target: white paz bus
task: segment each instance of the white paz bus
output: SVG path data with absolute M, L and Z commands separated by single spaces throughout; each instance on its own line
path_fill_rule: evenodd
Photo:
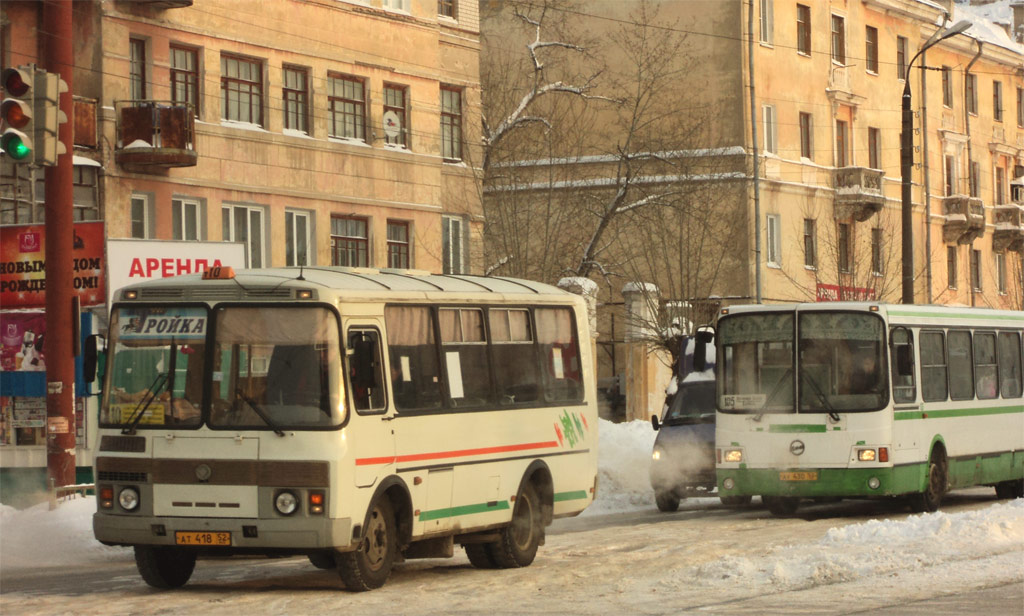
M 215 267 L 203 274 L 147 282 L 121 289 L 112 308 L 100 420 L 100 445 L 95 462 L 98 508 L 93 525 L 96 538 L 105 544 L 133 546 L 140 575 L 154 588 L 178 588 L 189 580 L 198 556 L 238 554 L 305 555 L 319 568 L 336 568 L 347 589 L 359 591 L 380 587 L 400 559 L 452 556 L 457 543 L 477 568 L 504 568 L 530 565 L 552 518 L 579 514 L 595 497 L 597 470 L 597 418 L 594 371 L 586 311 L 581 298 L 541 283 L 503 278 L 432 275 L 401 271 L 331 268 L 233 270 Z
M 716 443 L 718 489 L 723 496 L 760 496 L 774 515 L 793 514 L 802 498 L 837 498 L 906 497 L 918 511 L 936 511 L 946 490 L 990 484 L 1000 498 L 1024 497 L 1024 399 L 1022 395 L 1024 312 L 967 308 L 859 303 L 739 306 L 721 310 L 717 328 L 717 392 Z

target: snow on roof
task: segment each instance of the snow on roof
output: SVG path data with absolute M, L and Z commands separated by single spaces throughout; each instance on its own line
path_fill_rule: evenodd
M 623 286 L 622 292 L 623 294 L 632 293 L 642 293 L 655 295 L 659 293 L 658 286 L 652 283 L 636 282 L 630 282 Z
M 964 34 L 982 42 L 995 45 L 1009 50 L 1019 54 L 1024 54 L 1024 46 L 1014 41 L 1000 24 L 1009 24 L 1012 28 L 1013 20 L 1013 14 L 1011 6 L 1011 0 L 1000 0 L 988 4 L 975 6 L 962 2 L 957 2 L 950 18 L 950 25 L 961 20 L 968 20 L 973 24 Z
M 559 280 L 557 284 L 558 288 L 567 289 L 573 287 L 578 287 L 587 295 L 596 295 L 598 290 L 598 284 L 594 281 L 588 278 L 582 277 L 566 277 Z

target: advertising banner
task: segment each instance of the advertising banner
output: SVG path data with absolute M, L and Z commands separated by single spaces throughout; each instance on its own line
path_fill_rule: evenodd
M 44 312 L 0 312 L 0 371 L 45 371 L 43 348 L 46 321 Z
M 211 267 L 220 266 L 245 267 L 245 248 L 244 243 L 187 241 L 125 240 L 110 239 L 107 244 L 108 268 L 108 301 L 112 300 L 114 292 L 127 285 L 148 280 L 202 272 Z
M 12 225 L 0 227 L 0 304 L 4 309 L 29 308 L 45 308 L 46 265 L 45 260 L 45 225 Z M 104 222 L 81 222 L 74 225 L 73 255 L 73 276 L 74 294 L 78 296 L 83 307 L 101 305 L 105 302 L 104 265 Z

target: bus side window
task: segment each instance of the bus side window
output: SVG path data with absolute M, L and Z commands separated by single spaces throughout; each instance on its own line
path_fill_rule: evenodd
M 353 351 L 349 358 L 350 391 L 356 411 L 378 411 L 386 408 L 386 398 L 384 391 L 383 365 L 379 334 L 376 330 L 351 329 L 348 335 L 348 347 Z
M 537 337 L 541 354 L 545 380 L 545 397 L 549 402 L 574 401 L 583 399 L 582 375 L 579 352 L 573 321 L 573 311 L 568 308 L 537 308 L 534 313 L 536 322 Z
M 1002 398 L 1020 398 L 1022 394 L 1022 379 L 1021 342 L 1019 333 L 1001 332 L 998 335 L 998 366 L 1000 390 Z
M 400 306 L 394 305 L 385 307 L 389 359 L 391 370 L 394 403 L 398 411 L 412 409 L 435 409 L 441 406 L 441 388 L 438 354 L 433 321 L 430 309 L 424 306 Z M 395 387 L 396 383 L 402 384 L 400 388 Z
M 914 370 L 913 335 L 908 329 L 901 327 L 891 329 L 891 359 L 894 402 L 914 402 L 916 398 L 916 391 Z
M 925 402 L 947 401 L 947 372 L 944 332 L 920 332 L 920 358 L 922 374 L 922 397 Z
M 997 377 L 996 352 L 996 338 L 994 332 L 976 332 L 974 336 L 974 367 L 977 386 L 977 398 L 982 399 L 993 399 L 998 397 L 999 391 Z

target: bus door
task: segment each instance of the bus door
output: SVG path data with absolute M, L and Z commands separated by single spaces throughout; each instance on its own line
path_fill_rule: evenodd
M 395 449 L 392 423 L 393 413 L 388 410 L 380 322 L 369 319 L 350 320 L 345 323 L 347 404 L 350 420 L 346 428 L 348 448 L 355 462 L 355 486 L 360 487 L 372 487 L 394 464 Z

